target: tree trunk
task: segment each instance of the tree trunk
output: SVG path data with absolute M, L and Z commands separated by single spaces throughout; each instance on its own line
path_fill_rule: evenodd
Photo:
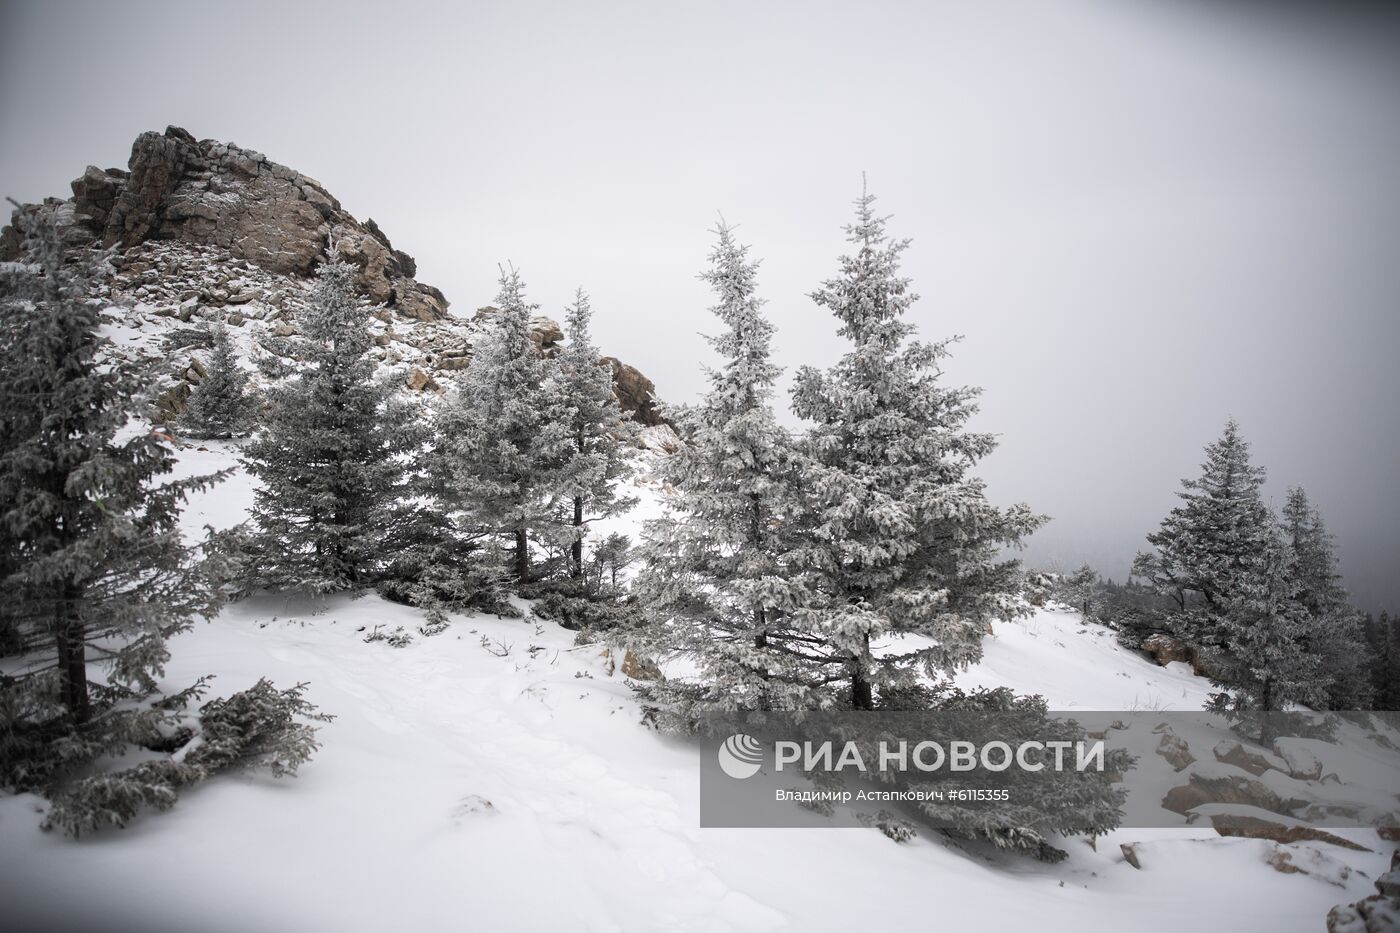
M 89 718 L 90 708 L 86 670 L 85 642 L 81 623 L 76 617 L 74 606 L 74 595 L 69 587 L 60 598 L 56 631 L 56 649 L 63 702 L 76 722 L 83 723 Z
M 872 686 L 857 662 L 854 662 L 852 670 L 852 708 L 856 710 L 873 710 L 874 706 Z
M 852 671 L 852 708 L 858 710 L 874 710 L 873 688 L 868 678 L 864 665 L 863 657 L 855 657 L 851 659 Z M 865 654 L 869 654 L 869 638 L 868 634 L 864 637 Z
M 573 525 L 575 529 L 575 536 L 571 548 L 571 577 L 578 578 L 583 574 L 583 547 L 581 534 L 584 512 L 584 501 L 582 496 L 575 496 L 573 500 L 574 509 L 573 516 Z
M 523 528 L 515 531 L 515 570 L 518 581 L 523 584 L 529 582 L 530 570 L 530 560 L 527 531 Z
M 749 537 L 751 546 L 757 550 L 762 548 L 763 541 L 763 520 L 761 500 L 757 494 L 751 494 L 751 507 Z M 763 648 L 767 645 L 766 630 L 766 614 L 762 605 L 755 605 L 753 610 L 754 632 L 754 647 Z

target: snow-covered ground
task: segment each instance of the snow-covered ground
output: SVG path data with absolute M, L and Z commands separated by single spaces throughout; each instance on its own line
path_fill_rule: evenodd
M 1332 905 L 1365 897 L 1391 857 L 1372 831 L 1345 833 L 1377 852 L 1326 849 L 1327 871 L 1284 874 L 1267 864 L 1271 841 L 1217 838 L 1209 828 L 1119 831 L 1096 842 L 1069 840 L 1070 858 L 1057 866 L 963 851 L 928 833 L 900 845 L 871 830 L 699 829 L 697 747 L 643 728 L 629 688 L 597 646 L 574 647 L 573 633 L 528 618 L 458 617 L 446 632 L 399 649 L 362 640 L 373 627 L 417 629 L 418 612 L 376 599 L 262 597 L 240 603 L 176 640 L 168 682 L 179 686 L 212 671 L 216 696 L 244 688 L 266 675 L 280 687 L 308 681 L 310 699 L 337 718 L 320 732 L 324 746 L 297 778 L 277 780 L 262 773 L 219 776 L 186 793 L 170 813 L 145 815 L 127 828 L 76 841 L 39 831 L 38 797 L 0 797 L 0 928 L 39 931 L 38 916 L 60 929 L 327 931 L 442 930 L 808 930 L 886 928 L 957 930 L 1316 931 Z M 1158 668 L 1070 612 L 1043 611 L 1021 624 L 996 626 L 982 663 L 959 678 L 962 684 L 1006 685 L 1047 696 L 1056 709 L 1199 709 L 1207 685 L 1184 669 Z M 190 524 L 228 525 L 246 508 L 247 482 L 238 478 L 192 504 Z M 185 459 L 190 472 L 233 464 L 233 452 L 219 445 Z M 1141 870 L 1124 861 L 1119 844 L 1137 841 Z

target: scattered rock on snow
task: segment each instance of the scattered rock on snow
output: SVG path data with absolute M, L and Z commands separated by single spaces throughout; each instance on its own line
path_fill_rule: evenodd
M 1318 841 L 1357 851 L 1373 851 L 1357 843 L 1311 826 L 1290 826 L 1258 817 L 1227 814 L 1212 814 L 1210 818 L 1212 825 L 1220 836 L 1269 839 L 1277 843 L 1289 844 L 1304 841 Z
M 1265 772 L 1272 769 L 1286 772 L 1287 766 L 1281 759 L 1271 756 L 1264 752 L 1245 748 L 1240 742 L 1232 740 L 1223 740 L 1214 747 L 1213 754 L 1217 761 L 1235 766 L 1255 775 L 1261 775 Z
M 1276 844 L 1266 858 L 1266 862 L 1277 871 L 1287 874 L 1303 874 L 1332 885 L 1345 888 L 1353 870 L 1335 858 L 1312 846 L 1287 847 Z
M 1394 933 L 1400 929 L 1400 872 L 1393 868 L 1375 882 L 1378 893 L 1355 903 L 1333 907 L 1327 917 L 1327 933 Z
M 1400 869 L 1393 868 L 1375 881 L 1378 893 L 1390 897 L 1400 897 Z
M 1192 773 L 1187 784 L 1170 789 L 1162 801 L 1163 808 L 1189 817 L 1192 810 L 1201 805 L 1215 803 L 1238 804 L 1255 807 L 1285 815 L 1304 805 L 1303 801 L 1282 798 L 1262 782 L 1238 775 L 1212 777 Z
M 1350 905 L 1338 905 L 1329 912 L 1326 921 L 1326 933 L 1394 933 L 1400 929 L 1400 899 L 1376 895 Z
M 1184 740 L 1169 731 L 1163 734 L 1156 751 L 1158 755 L 1164 758 L 1176 771 L 1180 771 L 1195 761 L 1195 757 L 1191 755 L 1188 744 Z
M 1289 737 L 1284 737 L 1276 740 L 1273 745 L 1274 752 L 1283 763 L 1283 770 L 1291 776 L 1299 780 L 1310 781 L 1320 779 L 1322 772 L 1322 764 L 1315 754 L 1303 744 L 1306 740 Z

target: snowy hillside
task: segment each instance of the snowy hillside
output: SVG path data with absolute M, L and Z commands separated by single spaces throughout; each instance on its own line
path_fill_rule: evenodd
M 1284 873 L 1269 863 L 1275 842 L 1217 837 L 1211 829 L 1122 830 L 1091 845 L 1072 839 L 1069 859 L 1055 866 L 962 850 L 926 833 L 899 846 L 872 830 L 700 830 L 697 748 L 643 728 L 628 686 L 601 648 L 574 645 L 574 633 L 529 618 L 457 617 L 441 636 L 419 637 L 420 612 L 371 597 L 322 601 L 267 597 L 241 602 L 177 640 L 167 678 L 172 686 L 214 672 L 216 696 L 244 688 L 265 675 L 281 687 L 307 681 L 310 699 L 337 718 L 319 734 L 324 746 L 296 779 L 276 780 L 262 773 L 217 777 L 184 796 L 173 811 L 76 842 L 39 831 L 39 797 L 0 798 L 0 877 L 34 915 L 105 929 L 417 930 L 506 929 L 672 930 L 891 929 L 1321 930 L 1329 907 L 1369 895 L 1391 856 L 1372 831 L 1341 833 L 1378 852 L 1298 846 L 1309 870 Z M 1045 695 L 1056 709 L 1199 709 L 1207 685 L 1182 664 L 1163 669 L 1119 646 L 1109 632 L 1070 613 L 1046 610 L 1021 624 L 996 626 L 981 663 L 958 679 L 964 685 L 1004 685 Z M 238 476 L 193 503 L 186 521 L 224 527 L 240 520 L 248 500 L 247 480 Z M 233 464 L 233 450 L 215 445 L 208 452 L 187 451 L 182 468 L 199 473 Z M 367 632 L 401 627 L 415 635 L 407 648 L 363 641 Z M 8 928 L 40 930 L 5 907 Z M 1135 842 L 1140 869 L 1125 861 L 1119 845 Z

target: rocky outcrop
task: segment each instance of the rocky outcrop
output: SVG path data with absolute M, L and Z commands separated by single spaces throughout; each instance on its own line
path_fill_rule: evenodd
M 164 133 L 145 132 L 134 141 L 127 169 L 89 167 L 71 185 L 73 193 L 64 221 L 76 240 L 84 233 L 95 243 L 127 249 L 155 239 L 225 250 L 231 259 L 245 260 L 271 273 L 306 276 L 329 250 L 359 267 L 357 283 L 369 300 L 421 321 L 444 318 L 448 303 L 439 290 L 415 281 L 416 265 L 411 256 L 395 248 L 372 220 L 360 223 L 317 181 L 250 149 L 209 139 L 197 140 L 183 128 L 169 126 Z M 10 231 L 0 235 L 0 258 L 15 258 L 19 239 Z M 47 202 L 34 208 L 55 210 L 61 202 Z
M 387 366 L 402 366 L 409 391 L 436 392 L 451 372 L 469 367 L 473 345 L 494 309 L 484 308 L 467 321 L 450 315 L 448 300 L 438 288 L 416 281 L 416 260 L 395 246 L 372 218 L 360 223 L 318 181 L 250 149 L 210 139 L 198 140 L 184 129 L 169 126 L 164 133 L 146 132 L 135 140 L 126 169 L 89 167 L 71 184 L 73 195 L 20 208 L 51 217 L 69 247 L 111 247 L 110 276 L 96 285 L 97 296 L 127 310 L 126 329 L 142 333 L 123 351 L 162 361 L 164 332 L 181 324 L 200 326 L 215 320 L 248 333 L 245 342 L 257 346 L 263 334 L 295 334 L 297 312 L 305 306 L 313 270 L 331 252 L 357 268 L 356 286 L 376 308 L 372 325 L 377 358 Z M 644 425 L 661 425 L 652 383 L 635 368 L 609 358 L 622 407 Z M 180 414 L 189 394 L 189 359 L 182 355 L 168 369 L 174 380 L 157 387 L 156 417 L 163 420 Z M 537 316 L 530 333 L 543 355 L 553 355 L 564 336 L 556 321 Z M 0 231 L 0 261 L 22 258 L 20 237 L 13 223 Z
M 657 426 L 665 423 L 665 419 L 661 414 L 656 396 L 654 383 L 635 368 L 612 357 L 604 357 L 603 361 L 613 366 L 614 390 L 623 411 L 631 414 L 633 418 L 644 425 Z

